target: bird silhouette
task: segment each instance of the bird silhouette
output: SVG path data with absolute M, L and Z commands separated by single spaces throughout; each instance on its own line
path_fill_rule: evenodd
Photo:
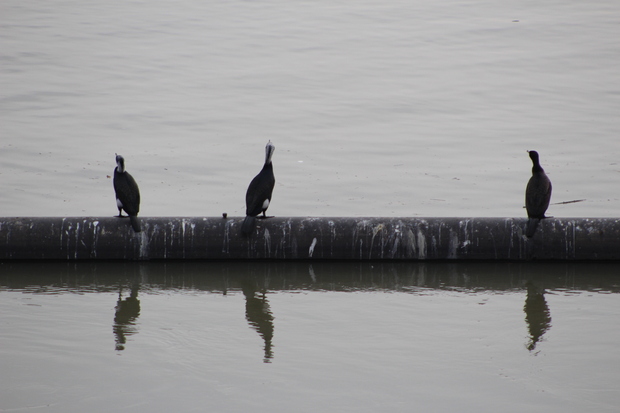
M 254 177 L 249 186 L 246 193 L 246 216 L 242 224 L 241 229 L 242 234 L 247 236 L 253 231 L 256 217 L 262 212 L 263 218 L 267 218 L 266 213 L 267 208 L 269 207 L 275 182 L 275 177 L 273 171 L 273 167 L 271 159 L 275 150 L 275 146 L 269 141 L 266 146 L 265 151 L 265 161 L 262 170 Z
M 528 151 L 533 164 L 532 171 L 532 176 L 528 182 L 526 189 L 525 198 L 526 208 L 528 216 L 528 220 L 525 233 L 528 238 L 533 236 L 540 220 L 546 218 L 545 213 L 549 205 L 552 191 L 552 185 L 550 180 L 541 166 L 539 160 L 539 154 L 535 151 Z

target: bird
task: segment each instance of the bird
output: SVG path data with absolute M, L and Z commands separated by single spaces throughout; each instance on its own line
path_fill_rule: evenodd
M 138 186 L 135 180 L 125 169 L 125 162 L 123 157 L 117 154 L 116 155 L 116 160 L 117 166 L 114 171 L 113 183 L 115 191 L 117 207 L 119 211 L 118 217 L 123 217 L 122 210 L 126 212 L 130 219 L 131 225 L 135 232 L 141 232 L 141 227 L 137 216 L 139 212 L 140 200 L 140 194 Z
M 546 218 L 545 213 L 549 205 L 552 191 L 552 185 L 550 180 L 541 166 L 539 160 L 539 156 L 538 151 L 527 151 L 533 163 L 532 172 L 532 176 L 528 182 L 526 189 L 525 196 L 526 209 L 528 216 L 528 220 L 525 234 L 529 239 L 533 236 L 540 220 Z
M 253 231 L 256 217 L 262 212 L 263 218 L 267 218 L 266 211 L 270 204 L 272 193 L 275 183 L 275 177 L 273 171 L 273 167 L 271 158 L 276 148 L 269 139 L 265 149 L 265 161 L 262 169 L 253 179 L 249 185 L 246 194 L 246 216 L 241 227 L 242 234 L 247 236 Z

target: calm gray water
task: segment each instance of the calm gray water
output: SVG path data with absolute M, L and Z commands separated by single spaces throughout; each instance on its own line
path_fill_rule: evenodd
M 262 165 L 265 142 L 271 139 L 277 147 L 274 162 L 277 182 L 270 213 L 281 216 L 523 216 L 523 192 L 532 167 L 525 150 L 536 149 L 554 185 L 553 203 L 584 199 L 581 203 L 550 206 L 550 216 L 617 216 L 620 206 L 618 191 L 620 118 L 620 4 L 615 0 L 574 1 L 355 1 L 149 1 L 3 0 L 0 4 L 0 178 L 2 215 L 42 216 L 111 215 L 116 212 L 111 180 L 115 153 L 123 154 L 142 191 L 143 216 L 243 215 L 246 186 Z
M 375 412 L 379 411 L 472 412 L 616 412 L 619 404 L 620 268 L 617 264 L 519 264 L 359 263 L 172 263 L 5 263 L 0 265 L 0 411 L 91 412 L 130 411 L 159 412 Z

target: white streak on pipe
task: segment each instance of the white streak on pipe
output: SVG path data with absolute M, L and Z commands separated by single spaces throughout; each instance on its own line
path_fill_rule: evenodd
M 312 242 L 309 248 L 309 256 L 310 258 L 313 256 L 315 245 L 316 247 L 317 242 L 317 238 L 315 237 Z

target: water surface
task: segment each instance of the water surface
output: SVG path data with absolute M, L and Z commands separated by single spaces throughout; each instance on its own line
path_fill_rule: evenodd
M 620 91 L 620 3 L 612 0 L 546 2 L 524 1 L 359 1 L 355 2 L 313 1 L 89 1 L 66 0 L 49 3 L 32 0 L 3 0 L 0 4 L 0 91 L 0 176 L 2 216 L 108 216 L 116 212 L 111 179 L 115 153 L 120 153 L 142 189 L 141 214 L 151 216 L 236 216 L 244 214 L 244 196 L 248 183 L 261 167 L 266 141 L 271 139 L 277 147 L 274 158 L 277 183 L 270 213 L 283 216 L 523 216 L 524 190 L 532 167 L 525 150 L 537 149 L 554 185 L 553 203 L 585 199 L 579 203 L 550 206 L 549 216 L 616 217 L 620 208 L 619 181 Z
M 175 263 L 92 263 L 69 264 L 5 263 L 0 266 L 0 354 L 3 373 L 0 377 L 0 411 L 100 412 L 119 411 L 313 412 L 320 411 L 368 412 L 385 411 L 478 411 L 615 412 L 620 401 L 618 394 L 620 283 L 618 265 L 379 263 Z

